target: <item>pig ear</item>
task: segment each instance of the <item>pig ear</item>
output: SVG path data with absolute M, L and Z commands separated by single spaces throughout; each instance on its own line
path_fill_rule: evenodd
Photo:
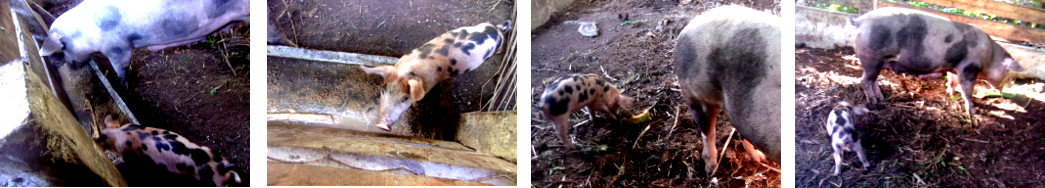
M 1005 58 L 1002 63 L 1007 69 L 1013 71 L 1020 72 L 1024 71 L 1024 67 L 1020 66 L 1018 62 L 1011 58 Z
M 410 93 L 409 94 L 412 101 L 416 102 L 422 99 L 426 93 L 424 89 L 424 84 L 422 80 L 415 79 L 411 79 L 408 81 L 409 89 Z
M 498 24 L 498 29 L 503 33 L 508 33 L 512 26 L 512 21 L 510 20 L 505 20 L 505 22 L 504 22 L 499 25 Z
M 621 94 L 618 98 L 618 103 L 619 107 L 628 108 L 631 106 L 634 100 L 633 98 L 622 95 Z
M 60 40 L 62 36 L 60 35 L 62 34 L 55 33 L 51 33 L 53 34 L 49 35 L 42 45 L 40 50 L 41 56 L 48 56 L 58 51 L 61 51 L 64 47 Z
M 105 126 L 107 128 L 117 128 L 121 125 L 119 123 L 115 121 L 112 117 L 112 115 L 107 115 L 104 120 Z
M 373 67 L 369 67 L 361 66 L 364 72 L 365 72 L 369 74 L 375 74 L 383 76 L 381 77 L 386 77 L 389 73 L 393 72 L 393 67 L 391 66 L 383 65 L 381 66 Z
M 852 109 L 854 114 L 857 115 L 861 115 L 865 114 L 869 112 L 869 109 L 868 109 L 864 107 L 853 107 Z

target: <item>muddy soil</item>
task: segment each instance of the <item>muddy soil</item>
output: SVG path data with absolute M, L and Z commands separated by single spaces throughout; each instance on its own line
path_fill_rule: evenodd
M 243 183 L 235 186 L 246 186 L 250 180 L 249 149 L 249 76 L 249 25 L 242 23 L 236 23 L 229 32 L 209 37 L 204 41 L 195 43 L 190 46 L 175 47 L 155 52 L 144 49 L 135 49 L 127 77 L 127 87 L 122 87 L 108 62 L 102 54 L 93 56 L 101 69 L 142 125 L 170 130 L 180 134 L 197 144 L 209 147 L 235 165 Z M 94 109 L 95 124 L 102 125 L 102 118 L 114 111 L 108 96 L 99 96 L 89 94 L 80 99 L 88 100 Z M 56 16 L 74 6 L 76 1 L 54 0 L 40 4 Z M 74 73 L 79 77 L 92 76 L 86 64 Z M 102 89 L 94 87 L 95 92 Z M 99 84 L 90 84 L 100 88 Z
M 651 107 L 652 121 L 642 125 L 628 125 L 597 115 L 590 121 L 586 112 L 572 114 L 571 123 L 576 124 L 570 130 L 575 142 L 585 146 L 573 151 L 567 151 L 556 136 L 554 127 L 540 116 L 535 106 L 532 111 L 531 142 L 533 149 L 531 180 L 535 187 L 574 186 L 604 187 L 611 186 L 640 187 L 699 187 L 715 185 L 769 187 L 780 187 L 779 173 L 756 163 L 738 146 L 739 142 L 734 138 L 723 157 L 718 173 L 709 177 L 704 170 L 700 155 L 702 140 L 687 107 L 682 104 L 670 59 L 675 37 L 690 19 L 707 9 L 735 3 L 779 14 L 778 3 L 740 1 L 734 2 L 693 2 L 681 6 L 677 1 L 650 1 L 626 0 L 622 1 L 578 1 L 535 31 L 533 36 L 532 89 L 531 101 L 537 101 L 545 86 L 557 76 L 573 73 L 593 73 L 605 76 L 627 95 L 636 98 L 636 106 L 631 112 Z M 599 36 L 592 38 L 579 35 L 576 24 L 566 23 L 571 20 L 595 21 L 600 30 Z M 730 132 L 728 118 L 719 114 L 719 139 L 721 149 Z M 632 24 L 626 24 L 622 18 L 625 13 Z
M 1045 180 L 1045 172 L 1031 170 L 1045 168 L 1045 128 L 1038 126 L 1045 117 L 1045 96 L 1042 92 L 1044 84 L 1036 80 L 1018 80 L 1003 91 L 1018 94 L 1012 98 L 978 98 L 973 100 L 978 111 L 975 117 L 979 125 L 973 126 L 966 116 L 961 97 L 949 97 L 946 93 L 945 80 L 897 75 L 891 71 L 883 71 L 878 81 L 886 98 L 883 107 L 860 119 L 857 129 L 872 166 L 866 170 L 852 152 L 845 153 L 842 176 L 831 176 L 833 169 L 832 152 L 824 123 L 828 113 L 838 101 L 846 101 L 858 105 L 867 105 L 859 80 L 862 74 L 862 69 L 851 48 L 829 50 L 798 48 L 796 52 L 796 152 L 796 185 L 800 187 L 838 186 L 847 187 L 1026 187 L 1038 185 Z M 987 91 L 991 86 L 980 80 L 976 85 L 976 93 Z
M 355 1 L 321 0 L 289 1 L 268 1 L 269 18 L 287 38 L 304 48 L 396 57 L 400 57 L 446 31 L 456 28 L 486 22 L 500 23 L 513 17 L 514 1 L 463 1 L 441 0 L 379 1 Z M 379 93 L 384 83 L 378 76 L 365 74 L 355 65 L 309 62 L 276 58 L 270 58 L 269 69 L 269 84 L 280 84 L 275 91 L 270 87 L 268 112 L 277 113 L 297 112 L 341 115 L 337 119 L 360 119 L 369 124 L 376 117 Z M 420 101 L 404 114 L 396 124 L 392 125 L 392 134 L 444 140 L 453 140 L 461 113 L 479 110 L 493 94 L 494 82 L 506 77 L 497 74 L 503 54 L 491 58 L 476 70 L 439 84 Z M 514 107 L 514 100 L 498 100 Z M 359 104 L 365 104 L 365 108 L 354 108 Z M 349 108 L 333 109 L 340 106 Z M 336 91 L 350 89 L 354 91 Z M 343 101 L 354 99 L 360 101 Z

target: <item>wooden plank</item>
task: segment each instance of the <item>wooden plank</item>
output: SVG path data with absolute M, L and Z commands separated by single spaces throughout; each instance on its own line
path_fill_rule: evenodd
M 487 184 L 476 182 L 428 177 L 424 176 L 404 174 L 400 174 L 389 172 L 377 172 L 347 168 L 337 168 L 304 164 L 283 163 L 269 160 L 267 163 L 267 185 L 272 186 L 487 186 Z
M 918 0 L 926 3 L 940 6 L 949 7 L 986 14 L 992 14 L 998 17 L 1027 21 L 1040 24 L 1045 24 L 1045 10 L 1021 6 L 1013 4 L 988 0 Z
M 1002 38 L 1015 41 L 1023 41 L 1040 44 L 1045 44 L 1045 30 L 1030 28 L 1031 27 L 999 23 L 980 19 L 967 17 L 959 15 L 941 12 L 929 9 L 915 7 L 903 4 L 899 4 L 882 1 L 876 1 L 876 7 L 896 7 L 912 9 L 924 11 L 945 17 L 951 20 L 975 25 L 988 34 Z

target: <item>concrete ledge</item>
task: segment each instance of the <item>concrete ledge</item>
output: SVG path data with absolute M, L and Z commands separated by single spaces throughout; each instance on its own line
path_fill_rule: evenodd
M 516 111 L 502 111 L 498 112 L 473 112 L 462 114 L 461 122 L 458 129 L 457 139 L 461 144 L 475 149 L 479 152 L 493 155 L 507 160 L 513 162 L 517 162 L 517 141 L 517 116 Z
M 1020 65 L 1024 67 L 1025 71 L 1023 72 L 1010 72 L 1009 75 L 1018 78 L 1033 78 L 1045 80 L 1045 49 L 1035 48 L 1024 46 L 1005 43 L 998 43 L 1007 50 Z
M 803 43 L 807 46 L 814 48 L 829 49 L 833 49 L 838 47 L 851 46 L 849 42 L 852 35 L 846 32 L 847 27 L 853 28 L 848 23 L 848 18 L 853 17 L 857 17 L 860 15 L 830 11 L 804 6 L 797 5 L 795 8 L 795 36 L 796 43 Z

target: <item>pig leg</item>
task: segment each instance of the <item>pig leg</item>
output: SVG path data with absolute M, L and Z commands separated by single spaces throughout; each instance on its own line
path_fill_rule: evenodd
M 866 155 L 862 147 L 862 144 L 859 142 L 855 142 L 852 146 L 852 150 L 856 153 L 858 157 L 861 161 L 863 164 L 863 166 L 865 169 L 870 167 L 871 165 L 871 163 L 867 160 Z
M 716 126 L 715 128 L 716 116 L 719 111 L 719 106 L 717 105 L 703 103 L 696 99 L 690 99 L 690 111 L 696 123 L 701 130 L 701 134 L 703 138 L 704 145 L 702 153 L 702 156 L 705 162 L 705 171 L 711 175 L 717 166 L 718 159 L 716 145 Z
M 758 150 L 754 148 L 754 146 L 746 139 L 742 140 L 742 145 L 745 150 L 755 161 L 757 161 L 761 163 L 768 163 L 766 162 L 767 160 L 765 154 Z
M 569 121 L 569 113 L 555 116 L 548 117 L 552 121 L 556 128 L 556 130 L 560 139 L 568 149 L 575 149 L 571 139 L 569 137 L 569 130 L 570 126 Z
M 884 100 L 884 97 L 881 91 L 877 82 L 877 78 L 880 74 L 883 64 L 882 59 L 878 58 L 870 58 L 862 57 L 861 60 L 863 69 L 864 69 L 861 83 L 863 87 L 865 95 L 870 107 L 875 108 L 880 107 L 879 102 Z
M 972 96 L 973 91 L 975 82 L 979 69 L 970 67 L 965 67 L 958 73 L 958 77 L 961 88 L 962 95 L 965 102 L 965 107 L 967 111 L 967 115 L 974 126 L 977 124 L 973 115 L 975 112 L 974 105 L 972 101 L 973 97 Z
M 609 107 L 604 103 L 596 105 L 593 106 L 595 111 L 599 111 L 605 114 L 609 117 L 615 120 L 617 120 L 617 118 L 613 111 L 609 109 Z
M 835 176 L 840 175 L 842 163 L 842 154 L 843 150 L 840 146 L 836 144 L 832 144 L 833 148 L 833 157 L 835 162 L 834 171 L 833 173 Z
M 131 49 L 132 49 L 130 45 L 117 45 L 115 46 L 111 46 L 102 51 L 102 52 L 109 60 L 115 72 L 120 80 L 120 85 L 126 86 L 126 72 L 129 66 L 131 58 Z
M 960 87 L 958 80 L 959 80 L 956 74 L 949 72 L 947 74 L 947 92 L 948 96 L 953 96 L 954 91 L 958 88 Z

